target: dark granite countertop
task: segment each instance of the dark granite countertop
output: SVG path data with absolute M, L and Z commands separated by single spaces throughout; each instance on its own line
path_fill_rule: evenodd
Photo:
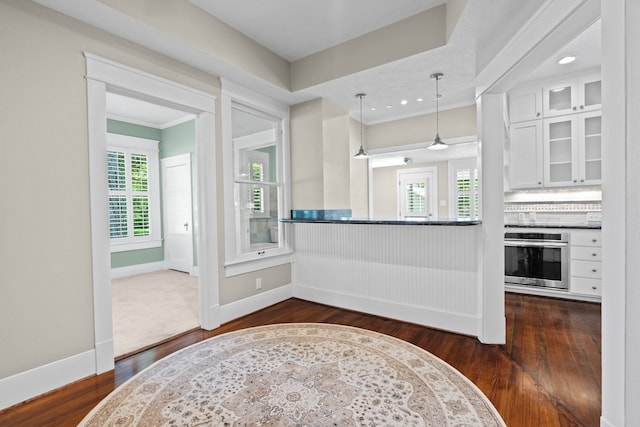
M 281 222 L 296 223 L 319 223 L 342 224 L 370 224 L 393 225 L 426 225 L 431 226 L 435 225 L 444 226 L 464 226 L 481 224 L 480 220 L 440 219 L 435 220 L 423 217 L 417 218 L 362 218 L 352 217 L 352 209 L 333 209 L 329 210 L 309 209 L 307 210 L 291 210 L 291 218 L 285 219 L 280 219 Z
M 601 229 L 601 223 L 597 223 L 593 223 L 585 224 L 505 224 L 505 228 L 549 228 L 572 229 Z
M 432 220 L 420 218 L 412 219 L 398 219 L 356 218 L 346 217 L 344 218 L 324 218 L 320 219 L 316 218 L 306 218 L 280 219 L 281 222 L 296 223 L 318 223 L 341 224 L 371 224 L 394 225 L 411 225 L 434 226 L 461 226 L 478 225 L 482 223 L 480 220 L 469 220 L 447 219 Z

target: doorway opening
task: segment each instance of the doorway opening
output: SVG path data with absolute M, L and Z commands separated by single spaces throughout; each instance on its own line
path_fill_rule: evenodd
M 191 200 L 198 200 L 193 191 L 191 162 L 195 152 L 195 120 L 192 114 L 134 98 L 107 92 L 106 97 L 107 127 L 109 229 L 111 253 L 113 338 L 115 358 L 120 358 L 199 327 L 199 308 L 197 265 L 194 261 L 197 237 L 194 233 L 194 205 Z M 112 146 L 112 141 L 121 143 Z

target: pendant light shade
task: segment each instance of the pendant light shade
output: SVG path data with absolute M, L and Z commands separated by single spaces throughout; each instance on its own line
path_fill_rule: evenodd
M 360 101 L 360 146 L 358 151 L 354 156 L 355 159 L 367 159 L 368 155 L 364 149 L 363 144 L 363 127 L 362 104 L 362 98 L 367 95 L 363 93 L 359 93 L 355 95 Z
M 433 73 L 430 77 L 436 81 L 436 135 L 434 139 L 433 143 L 428 146 L 427 149 L 432 150 L 440 150 L 448 148 L 447 144 L 442 141 L 439 135 L 439 100 L 440 96 L 438 88 L 438 81 L 443 77 L 443 73 Z

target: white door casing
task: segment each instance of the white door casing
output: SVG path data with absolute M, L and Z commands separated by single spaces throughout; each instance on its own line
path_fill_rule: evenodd
M 170 269 L 186 272 L 191 274 L 193 269 L 193 229 L 191 171 L 191 162 L 190 153 L 184 154 L 161 159 L 163 199 L 164 252 L 166 266 Z
M 210 330 L 220 326 L 217 233 L 217 198 L 215 132 L 215 96 L 188 87 L 85 52 L 87 71 L 89 165 L 90 176 L 89 183 L 90 192 L 94 319 L 95 371 L 99 374 L 114 369 L 114 363 L 108 218 L 107 194 L 106 103 L 106 92 L 113 92 L 140 99 L 145 99 L 193 114 L 196 118 L 196 141 L 197 181 L 197 217 L 199 270 L 200 322 L 202 328 Z

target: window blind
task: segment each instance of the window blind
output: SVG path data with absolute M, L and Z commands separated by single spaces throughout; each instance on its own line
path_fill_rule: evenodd
M 411 213 L 425 212 L 426 208 L 425 199 L 425 184 L 422 182 L 418 183 L 410 183 L 406 185 L 406 212 Z

